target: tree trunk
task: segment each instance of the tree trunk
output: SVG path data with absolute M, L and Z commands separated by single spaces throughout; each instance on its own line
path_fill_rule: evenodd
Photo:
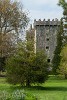
M 30 87 L 30 80 L 28 78 L 26 81 L 26 86 L 29 87 Z
M 65 79 L 67 79 L 67 74 L 65 74 Z

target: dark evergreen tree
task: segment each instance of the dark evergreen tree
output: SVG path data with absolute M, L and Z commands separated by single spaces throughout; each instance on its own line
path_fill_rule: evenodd
M 56 48 L 54 52 L 54 56 L 52 61 L 53 67 L 53 73 L 56 74 L 57 74 L 57 70 L 60 63 L 61 58 L 60 54 L 62 47 L 63 34 L 63 23 L 61 18 L 61 22 L 59 30 L 57 34 L 57 44 Z
M 28 43 L 27 41 L 28 45 L 25 43 L 21 44 L 18 48 L 18 50 L 15 55 L 7 59 L 6 64 L 7 77 L 7 81 L 12 84 L 18 84 L 16 83 L 23 85 L 30 86 L 32 82 L 33 83 L 42 83 L 46 81 L 48 77 L 48 70 L 47 72 L 48 66 L 46 58 L 45 53 L 40 51 L 41 52 L 37 52 L 36 55 L 33 50 L 30 49 L 32 45 L 31 46 L 30 42 Z M 29 45 L 29 49 L 28 47 Z
M 63 8 L 63 45 L 67 44 L 67 4 L 66 0 L 59 0 L 59 4 L 57 4 Z
M 65 45 L 64 45 L 61 51 L 60 56 L 61 54 L 61 59 L 58 72 L 62 75 L 64 75 L 65 79 L 67 79 L 67 44 Z
M 52 62 L 53 64 L 53 70 L 54 74 L 57 74 L 57 70 L 60 63 L 61 58 L 60 53 L 63 46 L 64 45 L 67 43 L 67 2 L 64 0 L 59 0 L 59 1 L 58 5 L 62 7 L 63 9 L 63 18 L 61 20 L 60 28 L 58 33 L 57 36 L 57 45 L 54 53 L 54 57 Z

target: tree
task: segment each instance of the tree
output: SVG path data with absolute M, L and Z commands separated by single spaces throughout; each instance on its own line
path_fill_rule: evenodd
M 67 44 L 66 44 L 61 51 L 60 55 L 61 57 L 61 62 L 60 63 L 58 72 L 63 75 L 64 75 L 67 80 Z
M 63 14 L 64 16 L 65 17 L 61 18 L 61 22 L 59 31 L 57 35 L 57 45 L 54 53 L 54 57 L 52 62 L 53 64 L 53 70 L 54 74 L 57 74 L 57 70 L 60 63 L 61 58 L 60 53 L 62 49 L 63 45 L 65 45 L 67 42 L 67 22 L 66 24 L 67 20 L 67 2 L 64 0 L 59 0 L 59 1 L 58 5 L 62 7 L 63 9 Z
M 30 86 L 32 82 L 33 83 L 44 83 L 42 82 L 46 81 L 48 75 L 47 68 L 48 70 L 48 66 L 46 58 L 45 53 L 41 52 L 39 52 L 36 54 L 35 55 L 34 51 L 28 48 L 27 50 L 26 45 L 28 44 L 24 43 L 20 43 L 19 46 L 18 50 L 16 54 L 17 55 L 11 56 L 13 57 L 8 58 L 6 66 L 7 76 L 7 81 L 10 83 L 15 84 L 20 83 L 18 84 L 25 85 L 26 83 L 26 86 Z M 32 45 L 28 46 L 31 47 L 31 46 Z
M 20 35 L 27 25 L 29 21 L 29 19 L 26 12 L 24 11 L 23 6 L 23 5 L 16 1 L 12 0 L 0 0 L 0 58 L 7 57 L 13 54 L 15 53 L 13 52 L 15 52 L 17 47 L 16 46 L 17 42 L 19 41 Z
M 63 47 L 60 54 L 61 59 L 60 62 L 59 69 L 58 70 L 60 71 L 58 72 L 62 74 L 65 75 L 65 78 L 67 78 L 67 59 L 66 54 L 67 56 L 66 52 L 67 54 L 67 2 L 64 0 L 59 0 L 59 4 L 57 4 L 63 8 L 63 38 L 62 43 L 63 41 Z
M 42 49 L 41 51 L 37 51 L 36 54 L 36 56 L 34 60 L 34 78 L 35 76 L 34 80 L 36 80 L 33 82 L 38 83 L 44 83 L 48 78 L 49 69 L 48 71 L 49 67 L 49 64 L 47 62 L 47 58 L 44 51 Z
M 6 53 L 9 54 L 9 53 L 8 49 L 12 49 L 8 47 L 10 46 L 11 48 L 15 43 L 16 45 L 16 41 L 17 42 L 21 31 L 23 31 L 23 30 L 27 25 L 29 21 L 29 18 L 27 17 L 27 13 L 25 13 L 21 4 L 15 1 L 9 0 L 0 0 L 0 56 L 4 56 Z M 3 44 L 4 46 L 6 44 L 9 46 L 5 46 L 5 49 L 7 50 L 4 50 Z M 5 54 L 3 53 L 5 52 Z
M 59 4 L 57 4 L 63 8 L 63 34 L 64 38 L 63 39 L 64 45 L 67 44 L 67 2 L 64 0 L 59 0 Z
M 26 33 L 27 46 L 27 50 L 28 48 L 30 51 L 30 49 L 34 51 L 35 53 L 35 29 L 32 28 L 32 24 L 30 27 L 31 28 L 27 30 Z M 28 44 L 29 44 L 29 45 L 28 46 Z M 30 46 L 30 47 L 29 48 L 29 46 Z
M 61 22 L 59 30 L 57 34 L 57 45 L 54 52 L 54 56 L 52 61 L 53 67 L 53 72 L 54 74 L 58 74 L 57 71 L 58 67 L 60 63 L 61 58 L 60 54 L 62 47 L 63 42 L 62 44 L 63 38 L 63 23 L 61 18 Z
M 64 0 L 59 0 L 59 1 L 58 5 L 62 7 L 64 11 L 63 10 L 63 14 L 67 14 L 66 10 L 67 12 L 67 2 Z

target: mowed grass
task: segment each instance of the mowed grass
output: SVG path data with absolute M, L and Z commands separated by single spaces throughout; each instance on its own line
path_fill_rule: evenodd
M 61 79 L 56 76 L 51 76 L 45 83 L 39 86 L 33 86 L 28 88 L 26 87 L 22 87 L 18 85 L 17 86 L 11 85 L 6 82 L 5 78 L 0 78 L 0 89 L 1 91 L 5 90 L 9 92 L 11 92 L 15 90 L 19 89 L 23 90 L 24 88 L 24 91 L 30 95 L 33 95 L 37 97 L 38 99 L 39 100 L 67 100 L 67 80 Z

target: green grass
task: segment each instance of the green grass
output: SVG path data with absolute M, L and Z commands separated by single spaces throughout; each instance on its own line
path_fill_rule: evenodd
M 33 86 L 28 88 L 26 87 L 14 86 L 9 84 L 5 82 L 5 79 L 1 78 L 0 79 L 0 89 L 1 91 L 5 90 L 9 92 L 11 92 L 17 89 L 19 89 L 23 90 L 24 89 L 26 93 L 30 96 L 32 95 L 38 97 L 36 98 L 40 98 L 37 100 L 67 100 L 67 80 L 61 79 L 57 77 L 53 76 L 55 77 L 50 77 L 49 80 L 48 80 L 43 84 L 39 86 Z M 31 100 L 33 99 L 29 99 L 27 100 Z

